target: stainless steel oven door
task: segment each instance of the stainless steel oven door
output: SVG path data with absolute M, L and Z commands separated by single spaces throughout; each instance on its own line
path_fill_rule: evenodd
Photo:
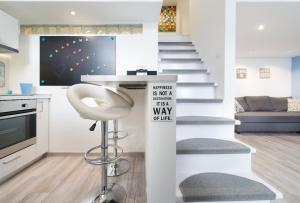
M 32 110 L 31 112 L 22 113 L 4 116 L 0 116 L 0 159 L 18 151 L 32 145 L 36 143 L 36 111 Z

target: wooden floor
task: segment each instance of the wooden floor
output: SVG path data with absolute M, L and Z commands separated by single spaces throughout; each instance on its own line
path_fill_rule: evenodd
M 100 183 L 101 170 L 99 166 L 91 166 L 84 161 L 82 156 L 76 156 L 50 156 L 39 161 L 16 176 L 1 185 L 0 186 L 0 203 L 72 203 L 80 202 L 80 201 L 85 194 Z M 127 192 L 127 203 L 145 203 L 145 179 L 144 154 L 131 154 L 126 157 L 131 163 L 131 170 L 126 174 L 118 178 L 110 178 L 109 180 L 116 182 L 123 186 Z
M 83 196 L 100 182 L 100 168 L 87 164 L 81 156 L 50 156 L 36 163 L 0 186 L 0 203 L 75 203 L 80 201 Z M 236 135 L 238 139 L 256 148 L 257 153 L 253 155 L 252 162 L 252 167 L 255 172 L 278 189 L 285 195 L 283 200 L 274 201 L 271 203 L 300 203 L 300 135 L 284 136 L 260 134 L 259 135 L 249 134 L 245 135 Z M 141 154 L 132 154 L 127 157 L 130 161 L 132 165 L 130 172 L 125 175 L 115 179 L 109 179 L 124 186 L 127 191 L 127 203 L 145 203 L 145 177 L 144 156 Z
M 257 152 L 253 155 L 252 160 L 252 168 L 254 172 L 270 183 L 282 192 L 284 196 L 283 200 L 272 201 L 272 203 L 300 203 L 300 134 L 281 135 L 277 134 L 246 134 L 244 135 L 236 135 L 236 139 L 237 138 L 247 144 L 256 148 Z

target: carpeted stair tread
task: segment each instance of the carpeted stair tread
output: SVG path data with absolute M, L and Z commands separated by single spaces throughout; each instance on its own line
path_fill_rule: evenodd
M 179 50 L 181 49 L 176 50 L 176 49 L 171 50 L 165 49 L 161 49 L 160 48 L 159 53 L 163 54 L 163 53 L 178 54 L 185 53 L 183 54 L 190 53 L 197 53 L 195 49 Z
M 170 46 L 179 46 L 177 45 L 181 46 L 179 45 L 188 46 L 193 46 L 192 42 L 158 42 L 158 45 L 163 46 L 167 46 L 165 45 Z
M 223 99 L 206 99 L 190 98 L 179 98 L 175 100 L 177 101 L 175 102 L 180 103 L 222 103 L 223 101 Z
M 181 192 L 183 197 L 183 202 L 198 202 L 233 201 L 247 201 L 270 200 L 274 200 L 277 195 L 264 185 L 261 183 L 242 177 L 228 174 L 218 173 L 202 173 L 200 174 L 194 175 L 184 180 L 179 186 Z
M 165 74 L 199 74 L 204 73 L 208 74 L 209 73 L 207 69 L 164 69 L 162 73 Z
M 213 82 L 177 82 L 177 86 L 180 87 L 216 87 L 217 85 L 217 83 Z
M 234 119 L 219 117 L 200 116 L 199 116 L 179 116 L 181 117 L 177 117 L 177 124 L 180 125 L 213 125 L 226 124 L 231 125 L 235 124 L 235 120 Z
M 240 143 L 235 142 L 226 140 L 215 139 L 205 138 L 192 138 L 194 139 L 190 139 L 179 141 L 176 144 L 176 148 L 177 154 L 182 154 L 180 155 L 187 154 L 247 154 L 251 152 L 251 149 Z
M 203 62 L 201 58 L 162 58 L 161 57 L 160 62 L 165 63 L 201 63 Z

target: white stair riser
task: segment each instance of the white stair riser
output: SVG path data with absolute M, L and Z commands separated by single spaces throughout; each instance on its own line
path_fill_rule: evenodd
M 158 46 L 159 50 L 189 50 L 194 49 L 196 48 L 192 45 L 160 45 Z
M 190 42 L 191 40 L 189 35 L 159 35 L 158 37 L 158 41 L 161 42 Z
M 234 139 L 234 125 L 177 125 L 176 128 L 176 139 L 177 141 L 194 138 L 209 138 L 230 139 Z
M 195 63 L 165 63 L 161 62 L 160 61 L 159 66 L 161 70 L 164 69 L 185 69 L 183 68 L 188 69 L 203 69 L 205 68 L 203 64 Z
M 176 155 L 176 172 L 188 174 L 191 176 L 195 174 L 209 172 L 230 173 L 242 171 L 245 172 L 251 172 L 251 153 L 248 154 L 210 154 L 204 155 L 206 154 L 196 155 L 191 154 L 185 155 Z
M 209 82 L 209 74 L 205 73 L 198 73 L 200 74 L 196 73 L 198 74 L 178 74 L 178 82 Z
M 161 53 L 159 54 L 159 58 L 172 58 L 176 59 L 181 58 L 186 59 L 195 58 L 199 58 L 199 56 L 197 52 L 193 52 L 195 53 Z
M 177 86 L 176 91 L 177 98 L 215 98 L 215 87 L 213 86 L 206 86 L 194 87 L 190 86 L 186 87 L 181 87 Z
M 223 107 L 224 107 L 223 103 L 177 103 L 176 106 L 176 115 L 179 116 L 221 116 L 222 118 L 224 110 Z

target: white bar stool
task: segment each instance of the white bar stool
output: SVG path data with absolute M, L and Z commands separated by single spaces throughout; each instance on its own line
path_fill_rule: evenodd
M 113 88 L 106 87 L 87 84 L 78 84 L 70 87 L 67 92 L 67 97 L 70 103 L 79 114 L 81 118 L 95 121 L 95 124 L 89 129 L 93 131 L 96 126 L 97 121 L 101 121 L 101 144 L 92 148 L 85 153 L 84 157 L 87 162 L 93 165 L 102 165 L 102 171 L 101 188 L 97 187 L 92 190 L 82 202 L 105 203 L 121 203 L 126 201 L 126 190 L 121 186 L 114 183 L 108 185 L 108 165 L 116 162 L 121 156 L 123 152 L 123 149 L 117 145 L 108 145 L 108 121 L 111 120 L 115 121 L 128 115 L 133 105 L 131 98 L 123 92 Z M 90 106 L 82 101 L 87 98 L 90 98 L 94 100 L 96 104 L 95 106 Z M 101 152 L 100 157 L 95 158 L 91 156 L 91 153 L 100 148 Z M 113 148 L 114 152 L 114 156 L 110 157 L 108 153 L 108 148 Z
M 113 177 L 120 176 L 128 172 L 130 168 L 130 164 L 128 160 L 123 158 L 121 158 L 116 161 L 108 165 L 107 175 L 110 177 Z M 109 140 L 112 140 L 115 146 L 118 146 L 118 141 L 121 140 L 125 139 L 128 135 L 128 133 L 123 131 L 119 130 L 118 125 L 118 120 L 113 120 L 113 130 L 108 132 L 109 135 L 112 135 L 112 137 L 109 137 Z M 122 94 L 121 95 L 130 105 L 132 107 L 134 106 L 134 102 L 132 98 L 129 95 L 122 91 L 123 88 L 117 88 L 118 92 Z M 115 156 L 117 156 L 117 150 L 115 150 L 114 153 Z

